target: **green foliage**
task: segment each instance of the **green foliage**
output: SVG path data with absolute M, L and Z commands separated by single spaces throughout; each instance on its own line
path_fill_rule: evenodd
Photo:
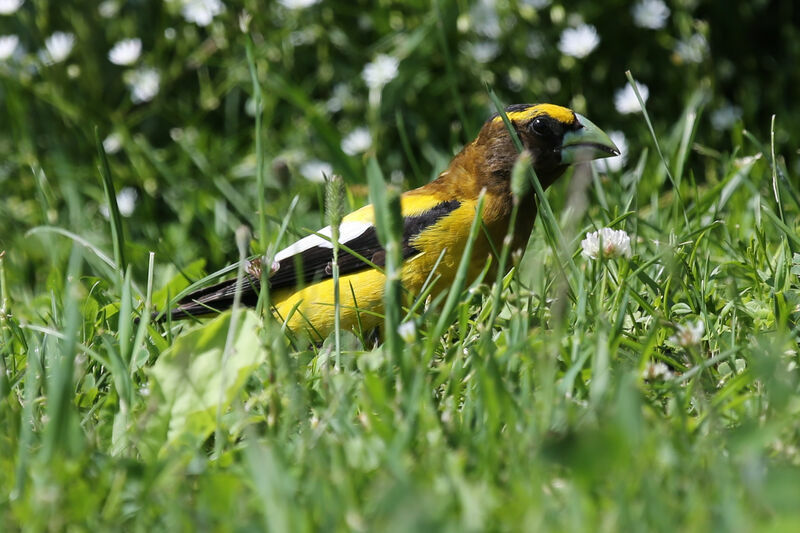
M 156 417 L 165 419 L 168 429 L 166 436 L 157 439 L 164 443 L 162 449 L 173 447 L 180 441 L 195 447 L 210 435 L 218 422 L 216 418 L 218 409 L 227 410 L 248 378 L 258 366 L 266 361 L 266 352 L 260 344 L 257 328 L 258 320 L 252 311 L 244 311 L 234 325 L 230 313 L 226 313 L 207 324 L 184 333 L 167 349 L 160 353 L 159 358 L 149 371 L 159 411 Z
M 798 27 L 792 1 L 674 2 L 662 28 L 641 27 L 630 2 L 493 2 L 317 3 L 232 1 L 204 27 L 187 20 L 182 1 L 80 3 L 39 0 L 0 18 L 0 36 L 18 35 L 19 43 L 10 58 L 0 59 L 0 355 L 0 530 L 515 530 L 796 531 L 800 525 L 800 386 L 798 344 L 800 309 L 800 208 L 795 147 L 800 108 L 784 95 L 798 85 Z M 192 283 L 230 273 L 238 252 L 233 234 L 243 222 L 256 229 L 252 252 L 273 251 L 326 223 L 321 170 L 342 176 L 347 186 L 344 210 L 364 204 L 368 182 L 390 208 L 400 187 L 420 186 L 441 169 L 495 108 L 484 82 L 505 102 L 546 101 L 570 105 L 606 129 L 624 131 L 628 146 L 624 165 L 580 167 L 547 191 L 547 219 L 538 223 L 524 257 L 503 253 L 513 273 L 469 284 L 463 275 L 447 296 L 406 301 L 399 289 L 386 296 L 392 307 L 388 337 L 342 332 L 317 347 L 282 333 L 272 320 L 253 311 L 165 329 L 148 321 L 148 310 L 160 310 Z M 648 87 L 647 115 L 617 113 L 613 95 L 626 85 L 625 70 Z M 600 43 L 583 58 L 558 50 L 565 31 L 585 23 L 595 26 Z M 587 257 L 580 242 L 600 227 L 626 231 L 631 245 Z M 143 53 L 128 67 L 110 63 L 108 53 L 117 41 L 140 37 Z M 61 62 L 37 53 L 57 30 L 74 34 L 74 46 Z M 160 80 L 152 98 L 132 97 L 139 68 L 156 68 Z M 394 222 L 387 208 L 383 242 L 392 243 Z M 520 163 L 514 180 L 521 187 L 527 168 Z M 366 75 L 383 54 L 383 70 Z M 382 189 L 381 168 L 393 183 Z M 105 150 L 98 157 L 95 127 Z

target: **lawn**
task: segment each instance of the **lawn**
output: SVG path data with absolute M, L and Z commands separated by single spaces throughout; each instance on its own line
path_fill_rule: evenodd
M 559 4 L 548 0 L 410 3 L 280 0 L 276 2 L 187 0 L 100 3 L 0 0 L 0 380 L 0 530 L 27 531 L 797 531 L 800 527 L 800 235 L 797 137 L 800 106 L 785 97 L 796 82 L 799 44 L 792 1 L 756 2 L 730 8 L 658 1 Z M 441 298 L 393 299 L 379 332 L 342 330 L 317 344 L 285 331 L 262 305 L 197 322 L 155 323 L 147 318 L 191 286 L 237 273 L 238 259 L 273 252 L 374 198 L 380 213 L 390 213 L 396 193 L 430 182 L 494 111 L 502 103 L 553 101 L 587 115 L 623 149 L 622 157 L 575 167 L 546 191 L 525 255 L 508 257 L 514 268 L 507 276 L 461 279 Z M 750 49 L 732 35 L 782 35 Z

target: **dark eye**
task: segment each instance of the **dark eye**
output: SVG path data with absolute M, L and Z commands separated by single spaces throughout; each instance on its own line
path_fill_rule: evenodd
M 542 136 L 546 136 L 550 135 L 551 131 L 550 127 L 545 119 L 541 117 L 538 117 L 533 119 L 529 127 L 532 132 L 538 135 Z

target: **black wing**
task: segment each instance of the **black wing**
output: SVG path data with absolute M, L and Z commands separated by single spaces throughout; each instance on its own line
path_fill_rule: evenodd
M 333 248 L 327 243 L 312 246 L 273 264 L 269 278 L 270 289 L 289 288 L 309 284 L 332 277 Z M 349 250 L 339 249 L 339 275 L 351 274 L 372 267 L 362 257 L 378 267 L 385 267 L 385 251 L 381 245 L 375 227 L 369 227 L 358 236 L 342 243 Z M 221 311 L 232 306 L 236 288 L 236 280 L 229 280 L 195 292 L 181 299 L 171 313 L 173 319 L 206 315 Z M 420 253 L 412 244 L 413 239 L 423 231 L 460 206 L 459 200 L 444 201 L 418 215 L 406 217 L 404 221 L 402 256 L 403 260 Z M 260 261 L 253 262 L 254 268 L 244 276 L 242 291 L 242 304 L 253 307 L 257 302 L 260 289 Z

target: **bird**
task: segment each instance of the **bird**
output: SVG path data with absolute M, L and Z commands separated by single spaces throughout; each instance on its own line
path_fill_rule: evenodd
M 467 272 L 468 280 L 475 279 L 508 231 L 514 200 L 511 187 L 511 174 L 519 152 L 501 115 L 496 113 L 486 120 L 475 139 L 454 156 L 448 167 L 430 183 L 402 194 L 400 200 L 403 225 L 401 278 L 403 287 L 412 295 L 420 293 L 435 267 L 436 279 L 432 294 L 446 290 L 456 275 L 482 190 L 484 197 L 482 221 L 487 231 L 481 232 L 474 244 Z M 295 334 L 323 341 L 335 328 L 334 295 L 332 230 L 328 226 L 293 243 L 276 254 L 267 274 L 273 315 Z M 619 155 L 619 150 L 605 132 L 584 116 L 558 104 L 513 104 L 505 108 L 506 115 L 526 151 L 543 189 L 555 182 L 571 164 Z M 340 326 L 344 329 L 359 327 L 365 332 L 382 324 L 385 253 L 378 238 L 374 207 L 367 205 L 344 216 L 339 227 L 339 242 Z M 225 310 L 233 305 L 237 282 L 233 279 L 190 293 L 158 320 L 200 318 Z M 532 190 L 519 199 L 521 207 L 513 229 L 511 249 L 523 251 L 530 237 L 536 216 L 535 194 Z M 257 303 L 262 279 L 262 260 L 250 261 L 241 288 L 241 304 L 252 306 Z

